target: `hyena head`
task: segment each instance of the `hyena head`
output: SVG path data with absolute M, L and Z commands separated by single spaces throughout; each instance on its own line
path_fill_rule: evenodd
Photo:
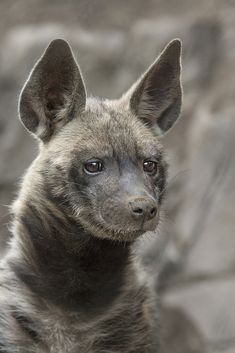
M 159 214 L 165 187 L 167 167 L 158 137 L 166 132 L 174 124 L 180 113 L 182 95 L 180 79 L 181 42 L 177 39 L 170 42 L 159 57 L 131 88 L 118 100 L 102 100 L 94 98 L 87 98 L 85 86 L 79 67 L 67 42 L 58 38 L 51 43 L 33 69 L 21 93 L 19 107 L 20 117 L 23 124 L 40 142 L 40 153 L 34 164 L 32 181 L 32 186 L 35 180 L 40 179 L 40 192 L 64 208 L 64 212 L 80 223 L 83 228 L 95 236 L 123 241 L 131 241 L 145 232 L 156 228 L 159 221 Z

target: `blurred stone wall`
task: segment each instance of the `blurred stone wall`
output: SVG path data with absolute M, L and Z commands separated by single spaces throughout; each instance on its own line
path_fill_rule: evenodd
M 0 246 L 3 253 L 8 236 L 9 213 L 8 206 L 15 196 L 20 178 L 37 153 L 36 143 L 25 131 L 17 119 L 17 101 L 20 90 L 33 65 L 50 40 L 57 37 L 64 37 L 71 43 L 83 72 L 89 94 L 115 98 L 131 85 L 142 71 L 153 61 L 170 39 L 180 37 L 183 42 L 183 68 L 184 106 L 180 123 L 163 139 L 171 166 L 167 199 L 165 205 L 165 221 L 157 237 L 151 235 L 143 240 L 141 246 L 144 264 L 155 281 L 162 309 L 162 334 L 166 353 L 235 353 L 235 134 L 235 1 L 209 0 L 178 0 L 174 1 L 156 0 L 118 0 L 49 1 L 43 0 L 1 0 L 0 5 L 0 195 Z

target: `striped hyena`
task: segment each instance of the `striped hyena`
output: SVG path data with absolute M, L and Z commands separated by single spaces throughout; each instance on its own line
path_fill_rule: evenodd
M 182 95 L 180 79 L 181 42 L 177 39 L 170 42 L 160 56 L 130 89 L 119 100 L 104 100 L 87 97 L 83 78 L 68 43 L 61 39 L 53 40 L 33 69 L 20 94 L 19 109 L 20 119 L 28 131 L 39 140 L 39 154 L 25 174 L 19 195 L 12 208 L 13 217 L 12 230 L 13 235 L 7 253 L 1 262 L 0 275 L 0 353 L 7 353 L 144 353 L 159 352 L 157 335 L 155 302 L 152 289 L 140 276 L 133 248 L 136 239 L 147 231 L 155 230 L 159 222 L 160 210 L 166 182 L 167 166 L 158 137 L 172 127 L 179 115 Z

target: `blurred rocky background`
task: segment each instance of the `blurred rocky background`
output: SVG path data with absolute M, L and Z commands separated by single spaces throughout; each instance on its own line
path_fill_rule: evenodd
M 161 309 L 161 331 L 164 353 L 235 353 L 235 103 L 235 0 L 177 0 L 173 1 L 161 0 L 69 0 L 65 1 L 59 0 L 1 0 L 0 5 L 0 223 L 0 246 L 3 254 L 9 234 L 9 205 L 15 196 L 21 175 L 37 153 L 37 144 L 25 131 L 17 119 L 17 103 L 19 92 L 31 68 L 50 40 L 57 37 L 66 38 L 71 44 L 81 66 L 87 85 L 88 92 L 96 95 L 115 98 L 121 94 L 155 58 L 171 38 L 180 37 L 183 43 L 183 71 L 184 103 L 181 121 L 163 140 L 168 152 L 168 158 L 171 165 L 167 197 L 165 205 L 165 219 L 157 237 L 152 234 L 144 238 L 141 245 L 144 263 L 154 281 L 158 293 Z

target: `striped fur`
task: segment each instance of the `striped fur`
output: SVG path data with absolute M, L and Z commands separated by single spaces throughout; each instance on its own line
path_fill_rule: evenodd
M 20 112 L 22 121 L 31 132 L 41 139 L 39 155 L 25 174 L 19 195 L 12 208 L 12 237 L 7 254 L 1 262 L 0 273 L 0 353 L 159 353 L 159 343 L 155 295 L 147 279 L 143 275 L 134 251 L 135 240 L 148 230 L 155 228 L 159 220 L 159 215 L 150 220 L 140 222 L 128 213 L 127 198 L 137 194 L 154 200 L 160 210 L 165 189 L 167 168 L 162 147 L 156 136 L 156 126 L 153 128 L 134 112 L 127 103 L 128 94 L 116 101 L 107 101 L 86 97 L 82 77 L 68 46 L 64 41 L 58 40 L 51 44 L 35 68 L 25 86 L 21 95 Z M 99 176 L 89 176 L 84 171 L 84 162 L 92 157 L 98 157 L 106 162 L 105 172 Z M 158 167 L 157 174 L 151 177 L 144 174 L 142 168 L 143 159 L 155 158 Z M 72 73 L 69 77 L 67 68 L 58 76 L 56 70 L 60 70 L 60 60 L 67 63 Z M 53 89 L 50 85 L 53 81 L 50 75 L 55 75 L 57 89 L 48 95 L 44 88 Z M 62 108 L 64 93 L 70 94 Z M 45 107 L 41 101 L 33 99 L 50 100 Z M 50 65 L 54 55 L 56 65 Z M 69 79 L 79 80 L 71 83 Z M 83 90 L 81 96 L 76 94 Z

